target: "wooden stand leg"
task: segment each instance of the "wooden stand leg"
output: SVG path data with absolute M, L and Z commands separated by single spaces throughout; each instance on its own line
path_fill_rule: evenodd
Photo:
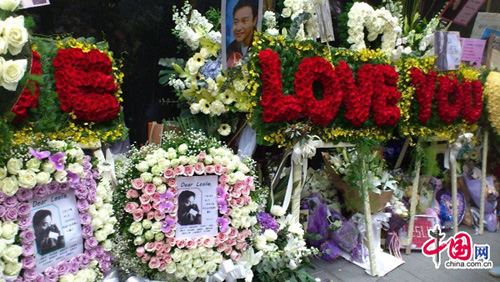
M 361 186 L 363 196 L 365 221 L 367 236 L 369 253 L 370 265 L 370 270 L 371 276 L 377 276 L 377 268 L 375 254 L 375 250 L 373 234 L 373 227 L 372 222 L 370 202 L 368 190 L 368 186 L 362 180 L 362 188 Z M 363 162 L 363 172 L 366 172 L 366 162 Z
M 482 166 L 481 187 L 480 208 L 479 232 L 480 235 L 482 235 L 484 231 L 484 216 L 485 208 L 486 186 L 486 179 L 487 163 L 488 141 L 488 131 L 485 131 L 484 136 L 483 146 L 482 157 Z
M 408 231 L 408 241 L 406 249 L 406 253 L 407 255 L 411 254 L 411 245 L 412 241 L 415 218 L 417 202 L 417 198 L 419 185 L 420 171 L 421 164 L 421 160 L 418 156 L 415 165 L 415 177 L 413 181 L 413 185 L 412 192 L 410 207 L 410 219 Z M 419 146 L 419 144 L 416 145 Z
M 293 189 L 291 203 L 291 213 L 295 222 L 299 223 L 300 211 L 300 206 L 302 187 L 302 163 L 298 163 L 300 164 L 295 164 L 293 168 Z
M 455 158 L 450 159 L 451 179 L 452 198 L 452 202 L 453 224 L 453 230 L 454 234 L 458 234 L 458 212 L 457 207 L 458 203 L 457 194 L 457 172 L 456 167 L 457 163 Z

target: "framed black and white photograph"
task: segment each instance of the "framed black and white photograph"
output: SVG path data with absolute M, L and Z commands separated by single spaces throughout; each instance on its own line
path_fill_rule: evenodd
M 192 225 L 201 224 L 201 212 L 200 208 L 201 204 L 201 191 L 198 189 L 193 189 L 191 190 L 185 190 L 179 193 L 178 200 L 178 223 L 181 225 Z
M 263 4 L 262 0 L 222 0 L 222 64 L 224 69 L 227 69 L 236 66 L 241 59 L 247 55 L 252 45 L 255 31 L 261 31 L 262 19 L 262 10 Z

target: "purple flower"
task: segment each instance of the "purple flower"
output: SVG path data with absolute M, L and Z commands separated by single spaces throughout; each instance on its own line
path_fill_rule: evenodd
M 99 179 L 100 177 L 100 175 L 98 171 L 96 170 L 94 170 L 93 173 L 93 178 L 95 179 Z
M 99 247 L 98 245 L 96 249 L 97 251 L 97 257 L 102 257 L 105 253 L 103 247 L 99 245 Z
M 0 217 L 4 218 L 2 217 L 4 217 L 6 212 L 6 208 L 2 205 L 0 205 Z
M 229 219 L 224 217 L 222 217 L 217 218 L 217 223 L 218 223 L 220 228 L 220 232 L 224 233 L 225 232 L 227 231 L 229 222 Z
M 23 244 L 22 247 L 22 255 L 26 257 L 28 256 L 32 256 L 34 254 L 35 248 L 33 244 Z
M 91 223 L 91 216 L 89 214 L 85 213 L 79 215 L 80 219 L 81 225 L 90 225 Z
M 30 212 L 31 209 L 29 204 L 25 202 L 23 202 L 19 204 L 17 208 L 18 208 L 18 215 L 21 216 L 27 216 L 31 213 Z
M 34 149 L 30 147 L 29 150 L 32 156 L 38 159 L 44 159 L 50 156 L 50 152 L 48 151 L 41 151 L 38 149 L 34 150 Z
M 90 258 L 91 259 L 95 259 L 97 255 L 97 250 L 95 249 L 90 249 L 89 251 L 88 249 L 88 254 Z
M 75 194 L 78 199 L 86 199 L 86 198 L 88 194 L 88 189 L 87 189 L 81 185 L 77 185 L 75 190 Z
M 169 212 L 174 208 L 174 204 L 172 202 L 168 201 L 169 202 L 165 202 L 161 204 L 160 204 L 159 208 L 162 212 L 166 210 L 168 212 Z
M 80 264 L 76 258 L 72 258 L 69 262 L 70 268 L 71 268 L 71 272 L 74 274 L 78 273 L 78 270 L 80 270 Z
M 65 153 L 61 152 L 59 152 L 49 157 L 49 159 L 53 164 L 54 162 L 55 169 L 58 171 L 60 171 L 64 169 L 65 159 Z
M 44 273 L 45 275 L 45 279 L 51 282 L 53 282 L 57 281 L 58 277 L 59 277 L 58 272 L 55 268 L 50 267 L 46 269 Z
M 66 183 L 60 183 L 59 186 L 58 190 L 61 192 L 65 192 L 69 190 L 71 186 L 70 183 L 64 182 Z
M 71 184 L 73 184 L 73 185 L 77 183 L 78 183 L 79 179 L 79 178 L 78 174 L 71 172 L 73 171 L 67 170 L 66 169 L 67 174 L 67 178 L 68 176 L 71 180 Z
M 3 193 L 4 192 L 0 190 L 0 203 L 2 203 L 5 199 L 6 195 Z
M 160 199 L 160 200 L 164 201 L 166 199 L 172 199 L 174 198 L 174 194 L 170 191 L 166 191 L 165 193 L 161 194 Z
M 88 239 L 86 238 L 90 238 L 93 234 L 94 231 L 92 225 L 84 225 L 86 226 L 82 226 L 82 234 L 83 238 Z
M 79 261 L 80 268 L 87 268 L 89 265 L 91 260 L 88 254 L 84 253 L 77 256 L 77 260 Z
M 16 195 L 18 199 L 18 200 L 22 202 L 27 201 L 33 198 L 33 191 L 28 189 L 19 189 Z
M 17 220 L 18 214 L 17 209 L 15 208 L 7 208 L 3 217 L 4 217 L 4 221 L 13 221 Z
M 59 188 L 59 183 L 58 183 L 55 181 L 54 181 L 49 184 L 48 183 L 48 188 L 49 194 L 52 194 L 58 192 Z
M 77 202 L 77 207 L 79 211 L 80 212 L 82 213 L 87 211 L 89 207 L 89 204 L 87 200 L 83 199 L 79 199 Z
M 28 230 L 22 231 L 20 234 L 21 239 L 23 244 L 29 244 L 33 243 L 35 239 L 35 235 L 33 231 L 29 229 Z
M 225 214 L 227 211 L 227 204 L 226 200 L 219 198 L 216 200 L 217 204 L 221 207 L 219 207 L 220 213 Z
M 225 199 L 227 193 L 226 193 L 225 189 L 224 189 L 221 187 L 217 187 L 216 191 L 218 199 L 219 198 Z
M 263 212 L 259 212 L 257 215 L 257 221 L 261 228 L 263 233 L 266 229 L 270 229 L 276 232 L 277 233 L 279 229 L 278 223 L 277 222 L 270 214 Z
M 18 219 L 18 225 L 20 230 L 26 230 L 32 225 L 31 218 L 28 216 L 29 214 L 26 216 L 19 216 Z
M 171 232 L 170 231 L 175 224 L 176 223 L 175 220 L 168 216 L 169 217 L 166 217 L 164 222 L 162 226 L 162 231 L 165 233 Z
M 319 249 L 321 253 L 321 258 L 324 260 L 328 261 L 332 261 L 341 255 L 341 251 L 336 243 L 332 240 L 327 240 L 321 244 L 319 248 Z
M 15 207 L 18 203 L 17 197 L 15 196 L 11 196 L 6 198 L 5 199 L 4 203 L 3 203 L 6 208 L 11 208 Z
M 49 193 L 48 193 L 49 191 L 47 185 L 39 185 L 35 187 L 34 192 L 34 198 L 37 199 L 42 199 L 46 197 Z
M 98 242 L 96 238 L 94 237 L 90 237 L 89 239 L 85 240 L 85 249 L 90 249 L 95 248 L 98 244 Z
M 90 180 L 94 179 L 94 175 L 91 171 L 87 171 L 85 177 L 86 180 Z
M 109 271 L 111 267 L 111 263 L 109 261 L 105 261 L 101 263 L 101 267 L 105 273 Z
M 26 256 L 28 257 L 24 257 L 21 261 L 22 264 L 24 269 L 31 269 L 35 267 L 35 260 L 34 256 Z
M 67 274 L 69 271 L 69 266 L 67 262 L 63 261 L 64 262 L 59 262 L 55 267 L 55 268 L 60 276 Z
M 95 189 L 93 189 L 89 191 L 88 196 L 88 200 L 90 203 L 94 203 L 97 199 L 97 195 Z
M 207 60 L 200 70 L 200 71 L 206 78 L 210 78 L 209 77 L 215 80 L 217 76 L 221 71 L 221 60 L 219 59 L 215 60 Z
M 23 276 L 26 281 L 34 281 L 36 278 L 38 274 L 38 272 L 34 269 L 25 269 L 23 273 Z

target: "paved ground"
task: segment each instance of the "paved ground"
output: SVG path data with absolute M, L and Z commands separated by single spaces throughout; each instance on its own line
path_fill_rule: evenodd
M 372 277 L 365 273 L 365 270 L 341 258 L 333 262 L 327 262 L 319 260 L 313 260 L 316 269 L 309 271 L 313 276 L 319 278 L 323 281 L 393 281 L 397 282 L 410 281 L 437 281 L 441 282 L 452 281 L 467 281 L 484 282 L 491 281 L 500 282 L 500 278 L 496 278 L 488 274 L 488 270 L 449 270 L 445 269 L 442 263 L 440 268 L 436 270 L 431 259 L 426 257 L 419 251 L 415 251 L 410 255 L 403 254 L 403 259 L 405 263 L 383 277 Z M 472 235 L 472 241 L 476 244 L 490 244 L 490 250 L 491 260 L 495 266 L 500 265 L 500 231 L 492 233 L 487 231 L 482 235 L 474 235 L 474 229 L 461 225 L 458 231 L 465 231 Z M 449 259 L 447 254 L 442 254 L 441 258 L 443 262 Z M 449 237 L 449 231 L 445 239 Z

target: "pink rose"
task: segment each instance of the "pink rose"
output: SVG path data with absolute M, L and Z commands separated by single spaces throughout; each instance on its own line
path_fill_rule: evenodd
M 224 174 L 220 176 L 219 179 L 220 184 L 222 185 L 226 184 L 227 180 L 228 182 L 229 177 L 225 174 Z
M 234 198 L 239 198 L 241 196 L 241 192 L 237 190 L 233 190 L 231 193 L 231 197 Z
M 169 179 L 167 183 L 168 186 L 173 188 L 177 187 L 177 185 L 176 180 L 172 178 L 173 179 Z
M 223 171 L 224 167 L 220 164 L 215 164 L 214 169 L 215 167 L 215 172 L 218 176 L 219 175 L 223 174 Z
M 163 271 L 165 271 L 167 264 L 167 262 L 165 261 L 161 261 L 159 266 L 158 269 L 158 270 L 162 272 Z
M 126 197 L 130 199 L 134 198 L 138 198 L 139 196 L 139 194 L 137 190 L 136 190 L 131 189 L 127 191 Z
M 145 248 L 142 246 L 138 247 L 137 247 L 136 251 L 136 255 L 139 257 L 140 257 L 144 256 L 145 252 Z
M 163 258 L 166 264 L 168 264 L 172 263 L 172 259 L 170 254 L 164 254 Z
M 223 243 L 219 244 L 217 247 L 217 251 L 221 253 L 224 252 L 225 248 L 226 250 L 227 245 Z
M 215 237 L 215 239 L 214 246 L 218 246 L 221 242 L 219 238 L 217 237 Z
M 184 174 L 187 176 L 193 176 L 194 174 L 194 170 L 193 166 L 189 165 L 186 165 L 184 168 Z
M 236 199 L 236 203 L 238 207 L 242 207 L 244 205 L 245 201 L 246 200 L 241 197 Z
M 165 234 L 166 237 L 170 239 L 175 237 L 175 232 L 174 230 L 170 230 L 169 232 Z M 176 219 L 175 220 L 176 222 Z
M 205 170 L 207 174 L 214 174 L 215 172 L 215 167 L 213 165 L 209 165 L 205 167 Z
M 143 263 L 147 263 L 151 257 L 150 255 L 146 254 L 141 258 L 141 260 Z
M 159 258 L 155 256 L 156 257 L 152 257 L 148 264 L 149 268 L 154 269 L 159 268 L 160 264 L 160 262 Z
M 160 200 L 161 196 L 161 194 L 157 192 L 155 192 L 152 196 L 153 200 L 158 201 Z
M 150 196 L 146 194 L 142 194 L 139 198 L 139 199 L 141 203 L 142 204 L 146 204 L 150 202 L 151 201 L 151 197 Z
M 154 201 L 152 205 L 153 209 L 158 210 L 160 205 L 161 205 L 161 202 L 159 201 Z
M 217 236 L 217 238 L 221 241 L 219 242 L 224 242 L 228 239 L 228 235 L 224 233 L 219 233 Z
M 165 243 L 161 241 L 157 241 L 153 244 L 155 244 L 155 248 L 156 250 L 160 250 L 163 249 L 164 245 L 165 247 Z
M 195 241 L 191 239 L 186 242 L 186 247 L 189 249 L 193 249 L 197 247 L 195 246 L 197 246 Z
M 175 177 L 175 173 L 174 170 L 170 169 L 167 169 L 164 173 L 164 177 L 168 179 L 171 178 Z
M 243 196 L 245 197 L 242 197 L 244 201 L 244 205 L 245 205 L 249 204 L 252 200 L 251 197 L 247 196 Z
M 238 242 L 235 247 L 237 248 L 235 249 L 242 250 L 246 250 L 247 244 L 245 241 L 241 241 L 243 242 Z
M 147 214 L 147 218 L 150 220 L 154 219 L 155 213 L 154 211 L 149 211 Z
M 182 239 L 179 240 L 178 239 L 176 243 L 179 248 L 184 248 L 186 245 L 186 240 Z
M 230 205 L 231 206 L 237 206 L 237 202 L 236 199 L 232 199 L 229 201 Z
M 230 245 L 226 245 L 226 249 L 224 250 L 225 254 L 229 256 L 233 250 L 233 249 Z
M 253 177 L 249 176 L 245 179 L 246 184 L 249 186 L 254 186 L 254 181 Z
M 144 212 L 140 209 L 136 209 L 133 213 L 133 217 L 134 221 L 141 221 L 143 218 Z
M 243 231 L 239 233 L 236 238 L 237 242 L 239 242 L 244 241 L 246 237 L 244 236 L 245 234 L 244 235 Z
M 185 170 L 185 167 L 182 165 L 180 165 L 176 167 L 175 166 L 174 171 L 176 175 L 180 175 L 184 174 Z
M 200 163 L 195 164 L 194 169 L 195 173 L 199 175 L 203 174 L 205 172 L 205 168 L 204 164 L 199 162 Z
M 241 254 L 233 250 L 230 254 L 230 258 L 234 261 L 238 261 L 240 259 L 241 255 Z
M 142 190 L 143 193 L 151 196 L 156 192 L 156 186 L 153 184 L 152 184 L 149 183 L 145 185 Z
M 167 190 L 168 191 L 175 195 L 177 194 L 177 189 L 174 187 L 172 187 Z M 174 203 L 176 203 L 175 201 Z
M 152 207 L 151 208 L 151 204 L 147 203 L 149 204 L 143 204 L 142 203 L 141 208 L 144 213 L 146 213 L 150 212 Z
M 235 228 L 231 228 L 228 235 L 230 239 L 231 237 L 232 239 L 236 238 L 238 234 L 238 230 Z
M 249 186 L 247 186 L 243 188 L 241 192 L 241 194 L 245 196 L 249 196 L 250 192 L 250 190 Z
M 164 213 L 159 211 L 160 210 L 156 210 L 154 213 L 154 218 L 156 221 L 160 221 L 165 218 L 165 214 Z
M 215 238 L 211 237 L 209 238 L 205 238 L 203 241 L 203 246 L 207 248 L 213 248 L 215 243 Z
M 234 239 L 229 239 L 225 242 L 229 245 L 232 246 L 236 245 L 236 240 Z
M 128 202 L 127 204 L 126 202 L 125 211 L 128 213 L 133 213 L 139 206 L 139 204 L 135 202 Z
M 137 179 L 132 180 L 132 187 L 137 190 L 141 190 L 144 186 L 144 182 L 139 178 Z
M 156 244 L 152 242 L 147 242 L 149 243 L 146 243 L 144 247 L 145 247 L 145 249 L 151 252 L 154 252 L 156 249 Z
M 170 237 L 166 239 L 166 243 L 170 246 L 172 247 L 175 246 L 176 242 L 175 238 L 171 237 Z
M 199 153 L 198 158 L 199 161 L 203 161 L 206 157 L 207 156 L 206 152 L 203 151 Z
M 164 247 L 164 252 L 168 254 L 171 250 L 172 247 L 168 244 L 165 244 Z

